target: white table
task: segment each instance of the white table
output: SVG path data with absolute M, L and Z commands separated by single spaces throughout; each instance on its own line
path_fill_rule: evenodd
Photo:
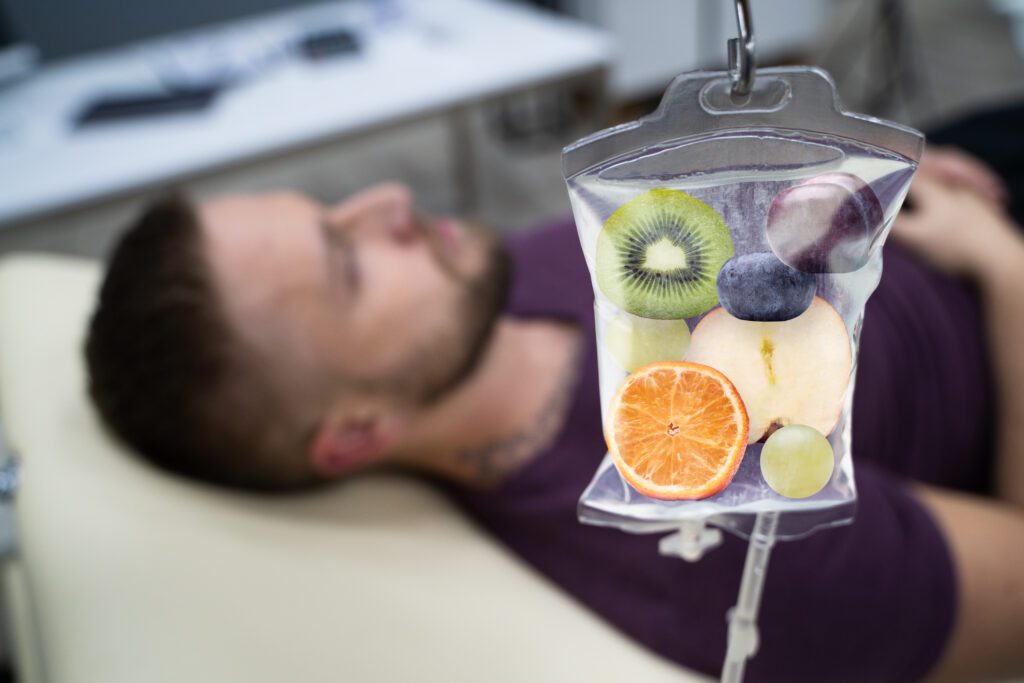
M 582 24 L 522 6 L 484 0 L 404 0 L 400 17 L 385 26 L 373 20 L 371 7 L 354 3 L 332 3 L 268 16 L 160 41 L 155 41 L 48 67 L 27 81 L 0 93 L 0 227 L 198 175 L 252 160 L 440 112 L 459 112 L 468 104 L 539 85 L 603 70 L 611 56 L 606 34 Z M 353 25 L 362 35 L 365 44 L 360 54 L 312 64 L 295 59 L 279 59 L 226 92 L 208 109 L 200 113 L 148 119 L 77 129 L 70 122 L 86 101 L 100 93 L 159 85 L 172 55 L 195 61 L 205 53 L 266 57 L 267 50 L 308 29 L 333 25 Z M 470 175 L 463 158 L 463 176 Z

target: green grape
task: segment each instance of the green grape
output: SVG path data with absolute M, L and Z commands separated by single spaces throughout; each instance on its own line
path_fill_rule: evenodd
M 778 429 L 766 441 L 761 452 L 760 464 L 762 473 L 769 486 L 779 494 L 791 498 L 806 498 L 820 491 L 830 480 L 834 466 L 834 453 L 828 440 L 814 428 L 803 425 L 790 425 Z
M 690 344 L 691 335 L 685 320 L 665 320 L 647 319 L 625 314 L 609 321 L 605 329 L 604 343 L 618 363 L 628 372 L 633 372 L 640 367 L 658 361 L 683 360 Z

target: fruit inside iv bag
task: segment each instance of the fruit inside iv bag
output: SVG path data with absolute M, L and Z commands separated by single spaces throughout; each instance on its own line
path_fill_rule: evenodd
M 604 332 L 604 343 L 621 368 L 630 373 L 645 365 L 661 360 L 683 360 L 690 345 L 691 335 L 685 320 L 669 320 L 647 319 L 624 313 L 608 320 Z
M 797 317 L 784 322 L 755 322 L 737 319 L 721 307 L 706 315 L 693 331 L 687 360 L 707 365 L 721 371 L 736 387 L 744 401 L 750 419 L 750 441 L 759 441 L 778 427 L 793 424 L 809 425 L 824 435 L 830 434 L 840 419 L 852 370 L 852 351 L 846 327 L 836 310 L 822 298 L 816 296 L 807 310 Z
M 852 367 L 852 351 L 847 329 L 837 310 L 817 295 L 817 277 L 787 265 L 769 250 L 730 257 L 734 247 L 728 225 L 717 211 L 685 192 L 655 188 L 620 206 L 603 225 L 597 244 L 597 274 L 600 291 L 625 311 L 604 314 L 602 344 L 629 377 L 618 386 L 606 421 L 608 448 L 623 477 L 646 496 L 667 499 L 696 499 L 714 495 L 727 486 L 750 441 L 764 440 L 786 425 L 799 425 L 825 438 L 840 420 Z M 801 498 L 820 478 L 821 462 L 799 454 L 823 452 L 810 446 L 767 472 L 781 472 L 778 486 L 786 497 Z M 714 391 L 692 390 L 702 367 L 738 398 L 732 403 Z M 742 440 L 712 446 L 706 431 L 743 423 Z M 685 318 L 703 315 L 692 334 Z M 730 406 L 728 418 L 712 415 L 724 405 Z M 721 460 L 709 466 L 709 447 Z M 699 470 L 709 477 L 706 481 L 694 474 Z M 688 361 L 675 367 L 665 361 Z M 816 195 L 810 202 L 820 208 Z
M 810 306 L 816 291 L 816 281 L 813 275 L 793 269 L 781 261 L 773 253 L 760 252 L 734 257 L 725 263 L 717 276 L 717 291 L 723 307 L 736 318 L 751 321 L 785 321 L 799 316 Z
M 794 269 L 809 273 L 844 273 L 858 270 L 866 264 L 876 238 L 883 225 L 883 209 L 875 193 L 867 183 L 853 174 L 834 172 L 820 175 L 781 191 L 774 197 L 768 212 L 766 231 L 772 250 L 779 259 Z
M 598 238 L 596 258 L 597 282 L 603 294 L 620 308 L 638 317 L 676 320 L 697 316 L 717 304 L 716 278 L 720 268 L 734 253 L 730 231 L 721 215 L 705 203 L 682 191 L 656 187 L 623 204 L 607 219 Z
M 788 498 L 803 499 L 818 493 L 829 482 L 834 470 L 834 452 L 826 437 L 812 427 L 794 424 L 777 429 L 766 441 L 760 455 L 760 468 L 766 482 L 775 492 Z
M 731 482 L 742 460 L 747 443 L 748 427 L 746 411 L 737 390 L 722 373 L 706 366 L 684 362 L 658 362 L 640 368 L 622 383 L 613 400 L 606 429 L 606 439 L 610 454 L 622 476 L 637 490 L 650 497 L 671 500 L 704 498 L 718 493 Z
M 713 499 L 727 506 L 773 492 L 795 502 L 831 488 L 848 452 L 849 396 L 860 316 L 881 270 L 879 251 L 894 203 L 898 205 L 913 170 L 902 159 L 873 156 L 869 149 L 847 148 L 833 170 L 793 181 L 792 167 L 758 167 L 758 173 L 699 173 L 665 185 L 619 170 L 635 161 L 616 161 L 607 176 L 598 165 L 567 183 L 595 288 L 602 410 L 609 452 L 622 479 L 648 498 L 690 500 Z M 723 391 L 690 391 L 687 384 L 700 375 L 661 367 L 680 362 L 692 369 L 703 368 L 722 378 Z M 742 449 L 727 438 L 727 446 L 706 437 L 746 423 Z M 799 145 L 788 137 L 779 144 Z M 681 395 L 686 411 L 678 413 Z M 708 448 L 719 455 L 709 461 Z

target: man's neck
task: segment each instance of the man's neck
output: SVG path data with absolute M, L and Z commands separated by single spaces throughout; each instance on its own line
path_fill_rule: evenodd
M 503 316 L 497 324 L 492 339 L 477 371 L 463 386 L 419 421 L 397 460 L 472 488 L 491 488 L 542 453 L 558 434 L 571 405 L 576 386 L 578 363 L 579 332 L 569 324 L 545 320 L 519 320 Z

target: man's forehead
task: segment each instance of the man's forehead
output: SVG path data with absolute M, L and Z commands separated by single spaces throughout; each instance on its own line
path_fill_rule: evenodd
M 214 199 L 201 205 L 199 211 L 206 255 L 215 282 L 234 322 L 243 327 L 268 324 L 286 301 L 298 303 L 294 298 L 310 296 L 318 290 L 323 274 L 323 256 L 319 231 L 320 212 L 316 204 L 307 198 L 291 193 L 277 193 L 265 195 L 236 195 Z
M 255 266 L 268 259 L 258 257 L 265 252 L 283 252 L 280 256 L 288 258 L 290 252 L 308 242 L 308 232 L 317 226 L 320 211 L 312 200 L 293 193 L 274 193 L 259 195 L 230 195 L 210 200 L 201 204 L 198 211 L 202 230 L 216 271 L 236 260 L 256 260 Z M 228 263 L 217 263 L 221 259 Z
M 300 193 L 285 191 L 276 191 L 257 194 L 233 194 L 216 197 L 203 202 L 199 205 L 199 213 L 204 222 L 212 224 L 215 229 L 221 227 L 221 223 L 240 229 L 247 226 L 273 224 L 285 216 L 310 218 L 320 213 L 320 207 L 313 199 Z

